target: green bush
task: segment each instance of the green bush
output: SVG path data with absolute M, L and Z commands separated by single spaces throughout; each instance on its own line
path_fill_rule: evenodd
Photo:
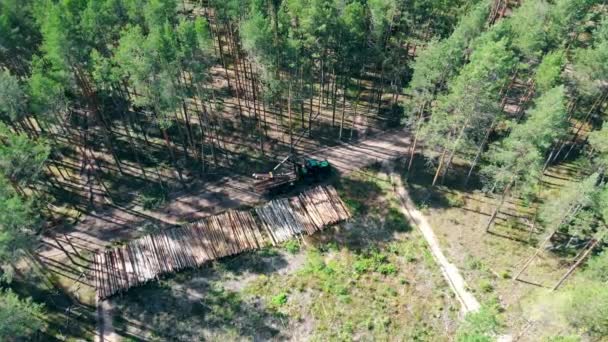
M 384 264 L 379 266 L 377 269 L 378 272 L 385 275 L 391 275 L 396 273 L 397 271 L 397 267 L 392 264 L 388 263 L 390 264 Z
M 448 204 L 452 207 L 461 207 L 465 205 L 466 203 L 464 198 L 461 194 L 457 193 L 447 193 L 446 197 Z
M 392 231 L 406 232 L 411 230 L 409 223 L 405 217 L 399 209 L 393 207 L 389 209 L 387 215 L 386 213 L 386 218 L 385 223 L 387 228 Z
M 490 281 L 486 279 L 482 279 L 479 283 L 479 287 L 481 290 L 482 291 L 486 293 L 490 293 L 490 292 L 494 291 L 494 287 Z
M 358 274 L 361 274 L 369 272 L 378 272 L 385 275 L 395 274 L 397 272 L 397 268 L 392 264 L 388 260 L 387 255 L 377 251 L 371 251 L 358 256 L 356 261 L 353 264 L 354 271 Z
M 497 317 L 498 313 L 496 307 L 492 306 L 484 306 L 479 311 L 467 314 L 464 321 L 457 330 L 456 337 L 456 342 L 490 342 L 494 341 L 494 337 L 497 333 L 498 329 L 500 325 Z
M 295 254 L 299 252 L 300 248 L 300 243 L 296 240 L 288 240 L 283 246 L 287 252 L 288 252 L 291 254 Z
M 150 210 L 158 208 L 165 204 L 168 199 L 168 192 L 164 187 L 156 186 L 147 188 L 142 192 L 140 196 L 142 207 L 147 210 Z
M 271 302 L 272 306 L 276 307 L 280 307 L 287 303 L 288 297 L 286 293 L 282 292 L 277 295 L 272 297 L 271 300 Z

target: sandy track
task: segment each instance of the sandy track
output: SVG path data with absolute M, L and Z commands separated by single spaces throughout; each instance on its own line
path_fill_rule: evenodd
M 463 313 L 473 312 L 479 310 L 480 304 L 471 292 L 467 290 L 467 286 L 460 272 L 456 266 L 448 261 L 442 251 L 437 238 L 432 228 L 422 213 L 415 206 L 404 186 L 399 175 L 390 169 L 389 176 L 395 192 L 401 201 L 401 212 L 413 222 L 420 231 L 425 239 L 429 247 L 434 258 L 439 266 L 444 277 L 452 289 L 462 306 Z

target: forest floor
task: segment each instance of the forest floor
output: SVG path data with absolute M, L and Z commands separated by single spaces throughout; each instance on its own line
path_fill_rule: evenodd
M 400 202 L 396 196 L 387 195 L 388 182 L 376 172 L 358 172 L 363 166 L 405 155 L 410 137 L 402 130 L 384 133 L 356 144 L 344 144 L 320 150 L 309 155 L 327 159 L 335 166 L 337 187 L 358 217 L 354 221 L 299 244 L 292 244 L 223 260 L 205 268 L 168 277 L 155 284 L 131 291 L 124 297 L 112 299 L 103 314 L 117 337 L 129 337 L 133 339 L 178 339 L 189 334 L 206 338 L 242 339 L 247 337 L 300 339 L 330 336 L 380 338 L 387 336 L 419 337 L 446 340 L 454 333 L 460 306 L 438 268 L 420 232 L 411 230 L 399 210 Z M 417 156 L 413 170 L 408 176 L 403 169 L 403 160 L 394 164 L 417 209 L 423 213 L 433 229 L 446 256 L 459 270 L 467 281 L 466 287 L 482 304 L 499 303 L 503 309 L 503 331 L 512 331 L 513 335 L 538 336 L 545 318 L 542 312 L 534 303 L 561 274 L 569 257 L 546 251 L 524 274 L 521 281 L 513 281 L 512 276 L 531 253 L 546 232 L 528 229 L 535 205 L 511 198 L 490 233 L 485 233 L 483 226 L 496 201 L 482 192 L 476 179 L 465 189 L 461 184 L 465 168 L 458 163 L 448 174 L 443 185 L 433 188 L 429 187 L 431 178 L 422 156 Z M 186 222 L 232 207 L 253 205 L 265 199 L 249 191 L 249 177 L 238 176 L 221 179 L 170 199 L 165 207 L 152 212 L 139 207 L 115 207 L 89 215 L 78 224 L 45 239 L 45 248 L 39 255 L 67 296 L 89 305 L 65 304 L 83 318 L 82 324 L 68 323 L 74 336 L 91 336 L 96 328 L 90 324 L 94 306 L 94 294 L 86 275 L 88 257 L 93 250 L 138 236 L 148 231 Z M 557 189 L 577 177 L 581 167 L 575 163 L 562 163 L 547 170 L 541 197 L 547 198 Z M 395 294 L 388 289 L 399 289 L 396 298 L 407 297 L 403 302 L 389 300 L 370 312 L 364 311 L 365 298 L 375 297 L 390 298 Z M 407 226 L 406 233 L 385 228 L 391 226 Z M 325 272 L 340 274 L 339 281 L 331 281 Z M 65 315 L 58 315 L 58 326 L 64 326 Z M 413 323 L 430 319 L 431 323 L 421 326 Z M 360 284 L 361 273 L 371 273 Z M 193 332 L 189 326 L 205 327 Z M 313 290 L 306 290 L 306 284 L 312 284 Z
M 334 183 L 354 214 L 353 220 L 299 241 L 293 240 L 283 245 L 220 260 L 200 269 L 175 274 L 131 291 L 126 295 L 110 299 L 113 309 L 113 325 L 118 335 L 128 340 L 298 340 L 369 340 L 380 339 L 449 341 L 457 326 L 461 306 L 444 278 L 420 232 L 412 229 L 406 218 L 400 211 L 400 203 L 387 176 L 377 166 L 334 178 Z
M 61 259 L 72 256 L 79 250 L 91 252 L 113 243 L 129 240 L 144 233 L 150 229 L 156 229 L 191 222 L 203 217 L 231 208 L 255 205 L 265 199 L 252 190 L 252 177 L 227 174 L 218 180 L 198 185 L 186 190 L 175 193 L 161 209 L 147 210 L 140 205 L 125 207 L 108 204 L 104 210 L 93 212 L 82 218 L 76 225 L 60 227 L 48 233 L 41 248 L 38 252 L 42 259 Z M 344 175 L 378 161 L 393 159 L 406 153 L 410 142 L 409 134 L 401 129 L 382 133 L 354 144 L 344 143 L 332 147 L 328 147 L 311 152 L 308 156 L 328 160 L 337 174 Z
M 393 190 L 399 201 L 402 214 L 409 218 L 410 222 L 416 225 L 425 239 L 440 269 L 446 280 L 456 295 L 462 306 L 463 313 L 475 312 L 481 307 L 475 296 L 470 291 L 465 281 L 457 267 L 447 259 L 442 251 L 439 243 L 433 229 L 421 211 L 417 209 L 412 200 L 408 194 L 399 174 L 395 172 L 393 167 L 387 165 L 387 171 Z
M 95 313 L 95 297 L 91 279 L 87 271 L 93 251 L 128 240 L 154 230 L 193 221 L 197 219 L 229 208 L 251 206 L 265 199 L 251 191 L 251 178 L 239 175 L 232 175 L 193 187 L 187 191 L 180 191 L 168 199 L 166 206 L 153 210 L 146 210 L 140 205 L 135 204 L 130 206 L 107 205 L 105 209 L 91 212 L 81 218 L 77 224 L 64 226 L 47 233 L 37 254 L 44 266 L 67 297 L 74 296 L 72 302 L 83 303 L 89 316 Z M 344 143 L 321 149 L 309 154 L 309 156 L 328 159 L 339 177 L 347 175 L 354 171 L 378 161 L 393 159 L 406 153 L 409 145 L 409 134 L 401 129 L 378 134 L 355 144 Z
M 402 169 L 401 174 L 410 195 L 431 225 L 447 258 L 456 265 L 466 280 L 469 289 L 483 305 L 498 305 L 502 308 L 500 315 L 504 329 L 510 331 L 514 339 L 521 341 L 541 341 L 544 335 L 559 332 L 568 334 L 566 326 L 547 317 L 551 314 L 538 304 L 538 298 L 548 295 L 552 286 L 567 269 L 574 255 L 564 254 L 558 250 L 545 249 L 517 281 L 513 279 L 525 262 L 534 252 L 538 244 L 550 233 L 538 225 L 532 230 L 532 223 L 537 205 L 518 198 L 509 198 L 489 232 L 485 233 L 485 226 L 498 200 L 484 193 L 477 179 L 472 180 L 471 184 L 465 188 L 462 184 L 469 166 L 461 161 L 447 175 L 444 184 L 433 188 L 429 185 L 434 175 L 424 167 L 425 158 L 417 157 L 413 170 L 409 175 Z M 567 161 L 548 168 L 544 175 L 540 198 L 547 199 L 554 195 L 558 189 L 580 178 L 585 168 L 575 162 Z

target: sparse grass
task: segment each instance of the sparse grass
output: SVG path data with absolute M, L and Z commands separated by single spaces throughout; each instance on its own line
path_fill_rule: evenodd
M 284 243 L 283 246 L 284 249 L 291 254 L 295 254 L 299 252 L 300 250 L 300 244 L 298 240 L 293 239 Z
M 421 238 L 417 236 L 411 240 L 396 241 L 375 250 L 354 251 L 344 247 L 338 250 L 313 248 L 306 251 L 306 264 L 295 273 L 287 275 L 274 274 L 257 278 L 245 290 L 251 298 L 261 298 L 264 302 L 290 317 L 308 317 L 315 328 L 312 332 L 312 340 L 351 340 L 357 337 L 366 340 L 395 338 L 408 341 L 421 332 L 415 320 L 424 318 L 427 325 L 425 334 L 434 340 L 448 339 L 441 328 L 442 320 L 453 321 L 458 306 L 448 294 L 449 290 L 437 270 L 429 267 L 424 263 L 413 264 L 403 255 L 411 253 L 415 245 L 419 254 L 424 245 L 416 242 Z
M 204 339 L 265 339 L 332 340 L 394 340 L 447 341 L 455 329 L 459 306 L 437 268 L 421 236 L 413 230 L 397 208 L 397 201 L 392 197 L 390 184 L 374 171 L 367 170 L 340 180 L 338 188 L 347 203 L 356 204 L 355 218 L 347 224 L 307 238 L 304 245 L 293 239 L 277 248 L 268 248 L 218 261 L 208 268 L 180 273 L 161 281 L 129 292 L 123 299 L 117 299 L 117 313 L 121 313 L 120 335 L 133 335 L 152 340 L 177 339 L 188 336 L 189 340 Z
M 438 237 L 449 260 L 460 268 L 468 285 L 481 302 L 500 297 L 499 305 L 509 308 L 500 315 L 509 330 L 517 331 L 528 323 L 524 320 L 526 308 L 533 301 L 529 299 L 539 287 L 549 286 L 555 282 L 564 271 L 559 256 L 550 252 L 543 253 L 521 277 L 525 282 L 513 281 L 512 277 L 520 268 L 525 260 L 534 252 L 534 248 L 546 233 L 539 224 L 536 232 L 530 233 L 531 221 L 538 203 L 536 198 L 508 198 L 489 234 L 484 231 L 485 225 L 498 200 L 481 192 L 481 184 L 470 183 L 469 187 L 463 189 L 462 180 L 466 173 L 467 164 L 458 161 L 447 177 L 445 185 L 432 188 L 428 185 L 432 179 L 432 175 L 424 171 L 424 165 L 419 165 L 409 177 L 408 187 L 419 208 L 425 208 L 425 214 Z M 559 188 L 576 179 L 576 170 L 581 168 L 575 163 L 553 166 L 547 170 L 545 178 L 546 184 L 541 189 L 539 200 L 554 196 Z M 424 161 L 422 157 L 418 157 L 420 164 Z
M 88 341 L 93 340 L 96 326 L 94 299 L 94 294 L 91 287 L 84 286 L 76 294 L 67 291 L 75 291 L 74 285 L 76 281 L 49 271 L 44 277 L 36 270 L 30 269 L 13 279 L 9 286 L 22 297 L 32 297 L 35 302 L 44 304 L 44 309 L 46 317 L 46 329 L 37 335 L 37 340 L 44 341 L 64 340 L 71 341 Z
M 165 204 L 168 199 L 168 193 L 167 189 L 157 185 L 158 186 L 149 187 L 145 188 L 140 195 L 140 199 L 143 209 L 150 210 L 158 208 Z
M 352 200 L 367 213 L 358 217 L 342 231 L 333 234 L 315 247 L 304 250 L 306 261 L 303 267 L 290 274 L 270 274 L 256 278 L 244 291 L 252 298 L 261 298 L 265 304 L 276 308 L 277 298 L 290 298 L 277 309 L 290 317 L 308 321 L 315 329 L 310 332 L 313 340 L 391 339 L 412 340 L 424 337 L 428 340 L 444 340 L 448 338 L 443 325 L 444 321 L 453 322 L 458 307 L 437 269 L 424 241 L 416 231 L 412 231 L 407 221 L 396 207 L 397 202 L 392 196 L 388 182 L 380 177 L 368 174 L 353 175 L 357 181 L 367 180 L 367 188 L 382 191 L 369 197 L 351 187 L 355 181 L 341 181 L 341 192 L 346 200 Z

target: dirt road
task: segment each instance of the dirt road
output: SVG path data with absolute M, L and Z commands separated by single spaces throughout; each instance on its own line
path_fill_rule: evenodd
M 43 239 L 43 245 L 37 254 L 48 263 L 50 269 L 68 276 L 63 263 L 68 259 L 80 258 L 82 251 L 93 251 L 104 247 L 113 241 L 130 239 L 143 234 L 142 226 L 146 223 L 160 228 L 191 221 L 224 210 L 244 205 L 254 205 L 262 200 L 259 195 L 251 191 L 251 179 L 243 176 L 231 176 L 206 184 L 198 189 L 192 189 L 186 193 L 173 197 L 166 206 L 153 212 L 138 206 L 127 207 L 109 206 L 103 211 L 90 213 L 73 227 L 67 227 L 63 230 L 54 232 Z M 403 155 L 408 151 L 410 139 L 406 132 L 400 130 L 385 132 L 353 144 L 345 143 L 308 153 L 308 156 L 328 160 L 339 173 L 346 174 L 378 161 L 391 160 Z M 117 341 L 118 337 L 113 328 L 110 314 L 111 306 L 108 301 L 98 303 L 97 314 L 99 323 L 96 341 Z
M 392 169 L 388 172 L 395 192 L 398 196 L 401 202 L 401 209 L 403 214 L 407 217 L 416 225 L 423 235 L 430 248 L 432 254 L 440 268 L 443 275 L 457 297 L 461 304 L 463 313 L 474 312 L 480 308 L 480 304 L 471 292 L 467 290 L 466 284 L 457 267 L 448 261 L 441 249 L 436 236 L 432 228 L 422 213 L 417 209 L 408 194 L 399 176 Z
M 155 211 L 148 211 L 139 206 L 123 207 L 108 205 L 106 209 L 97 213 L 88 213 L 75 227 L 67 227 L 62 231 L 58 231 L 45 238 L 39 252 L 43 259 L 65 258 L 66 254 L 78 250 L 93 251 L 103 247 L 112 241 L 130 239 L 143 233 L 141 226 L 145 223 L 154 225 L 160 228 L 192 221 L 231 208 L 259 203 L 262 199 L 251 190 L 251 178 L 243 176 L 230 176 L 204 185 L 170 199 L 167 205 Z M 369 138 L 354 144 L 345 143 L 313 152 L 308 155 L 319 158 L 327 158 L 338 172 L 346 174 L 377 161 L 393 159 L 407 152 L 409 145 L 409 135 L 402 131 L 390 131 Z
M 251 180 L 243 175 L 224 178 L 182 195 L 176 196 L 163 208 L 154 212 L 147 211 L 140 207 L 110 207 L 101 213 L 90 213 L 74 227 L 45 238 L 43 247 L 39 252 L 42 258 L 50 261 L 64 259 L 72 253 L 77 254 L 79 250 L 97 250 L 118 239 L 130 239 L 144 232 L 137 229 L 145 222 L 154 224 L 160 227 L 178 224 L 194 220 L 230 208 L 259 203 L 262 199 L 250 189 Z M 346 174 L 376 162 L 389 161 L 406 154 L 410 145 L 409 135 L 402 131 L 393 131 L 383 133 L 354 144 L 346 143 L 308 153 L 310 157 L 326 158 L 340 174 Z M 464 313 L 478 310 L 480 305 L 473 295 L 467 290 L 464 280 L 457 268 L 446 259 L 432 229 L 421 212 L 416 209 L 398 175 L 390 171 L 389 173 L 396 192 L 401 200 L 403 213 L 417 225 L 425 238 L 443 274 L 461 303 Z M 109 313 L 111 306 L 107 303 L 100 303 L 98 313 L 101 323 L 98 340 L 114 341 L 117 336 L 112 328 Z

